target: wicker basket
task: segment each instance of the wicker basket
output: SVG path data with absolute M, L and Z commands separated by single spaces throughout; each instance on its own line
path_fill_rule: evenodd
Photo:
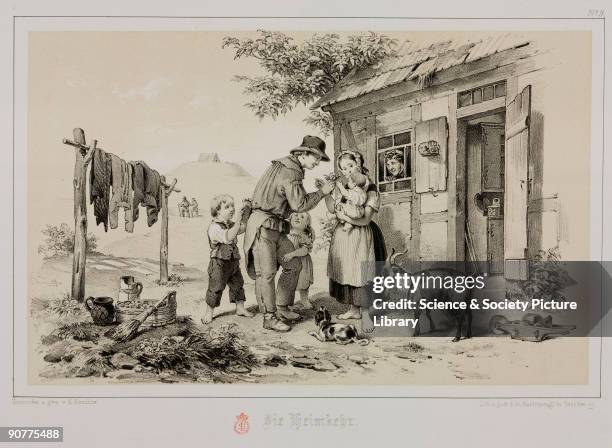
M 143 323 L 140 327 L 144 329 L 163 326 L 172 323 L 176 322 L 176 312 L 177 308 L 176 295 L 176 290 L 168 293 L 166 302 L 154 311 Z M 116 323 L 120 324 L 131 319 L 135 318 L 140 314 L 148 307 L 152 306 L 158 301 L 154 300 L 146 300 L 125 301 L 118 303 L 115 308 Z

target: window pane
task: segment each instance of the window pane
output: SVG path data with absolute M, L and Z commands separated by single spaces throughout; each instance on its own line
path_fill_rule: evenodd
M 399 191 L 410 190 L 411 188 L 411 180 L 409 179 L 405 179 L 407 180 L 398 181 L 394 183 L 394 191 Z
M 405 175 L 406 177 L 410 177 L 412 176 L 411 163 L 411 152 L 410 147 L 406 147 L 408 148 L 405 148 L 406 158 L 405 171 Z
M 468 106 L 472 104 L 472 96 L 470 91 L 466 91 L 468 92 L 460 92 L 458 95 L 458 107 L 463 107 Z
M 482 101 L 482 91 L 481 89 L 477 89 L 473 91 L 473 103 L 476 104 L 481 103 Z
M 487 101 L 493 99 L 494 97 L 494 87 L 495 86 L 492 85 L 484 87 L 483 92 L 483 101 Z
M 495 87 L 495 98 L 505 96 L 506 92 L 506 86 L 505 82 L 494 85 L 496 86 Z
M 379 184 L 379 191 L 382 192 L 388 192 L 393 191 L 393 184 L 391 183 L 381 183 L 383 184 Z
M 379 182 L 384 180 L 385 178 L 385 163 L 384 152 L 381 152 L 377 154 L 378 160 L 378 180 Z
M 382 149 L 387 148 L 393 146 L 393 137 L 391 136 L 386 136 L 388 137 L 383 137 L 379 138 L 378 143 L 378 149 Z
M 395 134 L 394 137 L 394 145 L 397 146 L 407 144 L 411 143 L 410 142 L 410 132 L 404 132 L 406 133 Z

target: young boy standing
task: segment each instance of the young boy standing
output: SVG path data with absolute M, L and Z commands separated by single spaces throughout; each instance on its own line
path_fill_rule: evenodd
M 240 221 L 235 223 L 231 220 L 235 213 L 235 206 L 233 198 L 225 193 L 214 197 L 211 202 L 211 215 L 213 219 L 208 228 L 208 237 L 211 250 L 210 261 L 208 269 L 209 281 L 206 297 L 206 306 L 203 318 L 200 320 L 205 324 L 212 322 L 214 309 L 219 306 L 224 289 L 228 285 L 230 302 L 236 304 L 236 315 L 248 317 L 254 316 L 243 307 L 246 299 L 243 286 L 244 282 L 240 268 L 240 257 L 237 245 L 237 235 L 245 232 L 246 220 L 241 217 Z

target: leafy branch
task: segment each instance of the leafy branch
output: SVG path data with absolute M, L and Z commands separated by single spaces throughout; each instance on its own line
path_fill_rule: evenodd
M 259 30 L 258 38 L 241 40 L 235 37 L 227 36 L 223 38 L 222 47 L 233 50 L 235 59 L 252 58 L 257 60 L 266 73 L 263 77 L 235 76 L 235 81 L 245 84 L 244 93 L 251 98 L 245 105 L 261 119 L 266 117 L 274 119 L 289 112 L 299 105 L 307 106 L 325 95 L 342 79 L 354 70 L 377 64 L 388 56 L 395 54 L 396 40 L 374 32 L 350 36 L 344 39 L 336 34 L 314 35 L 299 44 L 284 33 Z M 332 119 L 328 113 L 321 111 L 312 111 L 304 121 L 308 124 L 319 128 L 327 136 L 332 130 Z

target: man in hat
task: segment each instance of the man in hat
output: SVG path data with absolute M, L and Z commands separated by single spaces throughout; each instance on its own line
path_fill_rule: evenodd
M 307 193 L 303 187 L 304 171 L 314 169 L 321 160 L 330 161 L 325 152 L 325 142 L 316 136 L 305 136 L 301 145 L 291 150 L 290 155 L 273 161 L 257 183 L 252 198 L 252 211 L 247 222 L 244 243 L 248 275 L 255 280 L 255 291 L 260 309 L 264 314 L 263 328 L 278 331 L 289 331 L 291 327 L 283 322 L 298 319 L 299 315 L 288 309 L 293 303 L 295 290 L 301 268 L 301 261 L 298 257 L 286 262 L 283 255 L 296 250 L 287 237 L 288 227 L 287 219 L 292 212 L 305 212 L 311 210 L 327 195 L 334 189 L 334 184 L 330 182 L 324 183 L 317 192 Z M 283 267 L 276 290 L 274 281 L 280 264 Z

